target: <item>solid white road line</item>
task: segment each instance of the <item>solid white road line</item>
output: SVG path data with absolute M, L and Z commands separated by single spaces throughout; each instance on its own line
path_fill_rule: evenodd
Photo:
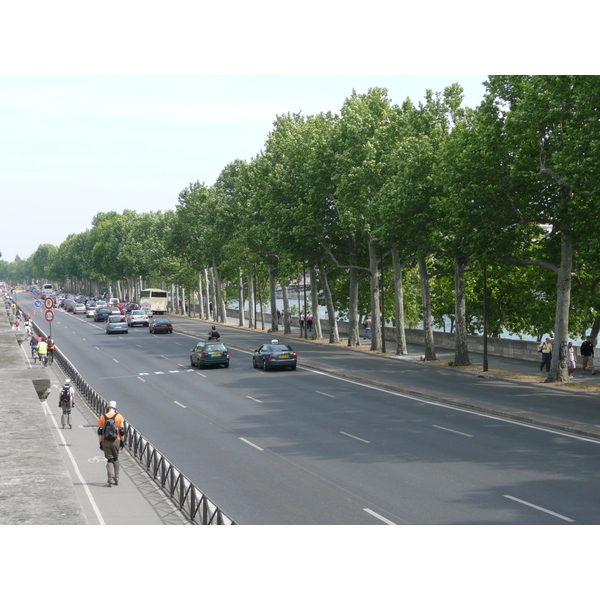
M 342 431 L 339 432 L 344 435 L 362 442 L 368 444 L 370 444 L 370 441 L 368 441 L 350 434 Z
M 572 519 L 554 512 L 539 506 L 530 503 L 512 496 L 504 495 L 505 498 L 509 499 L 546 513 L 556 517 L 563 520 L 570 522 L 576 522 Z
M 397 524 L 389 520 L 368 508 L 364 508 L 363 510 L 378 519 L 384 522 L 389 525 L 395 525 Z
M 256 449 L 260 451 L 264 451 L 264 449 L 256 445 L 242 437 L 238 438 Z
M 473 435 L 468 434 L 451 429 L 446 428 L 441 426 L 433 425 L 431 426 L 433 427 L 442 430 L 458 434 L 464 436 L 469 437 L 473 437 Z

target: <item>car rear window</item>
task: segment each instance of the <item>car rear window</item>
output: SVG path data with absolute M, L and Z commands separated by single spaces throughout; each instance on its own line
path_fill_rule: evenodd
M 204 348 L 205 351 L 208 352 L 225 351 L 226 349 L 223 343 L 220 343 L 216 344 L 207 344 Z

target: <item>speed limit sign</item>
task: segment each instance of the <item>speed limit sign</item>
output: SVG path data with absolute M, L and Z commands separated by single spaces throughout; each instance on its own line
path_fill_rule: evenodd
M 45 301 L 45 305 L 47 309 L 52 309 L 54 306 L 54 302 L 52 298 L 46 298 Z
M 45 313 L 45 318 L 47 322 L 49 322 L 53 321 L 54 317 L 54 313 L 53 310 L 47 310 Z

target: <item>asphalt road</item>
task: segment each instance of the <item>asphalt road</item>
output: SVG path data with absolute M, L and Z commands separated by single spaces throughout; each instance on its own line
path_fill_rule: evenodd
M 231 368 L 191 369 L 188 352 L 209 328 L 205 322 L 174 318 L 176 332 L 171 335 L 150 335 L 147 328 L 135 327 L 126 335 L 105 335 L 103 324 L 58 310 L 51 329 L 55 341 L 93 388 L 107 400 L 116 399 L 123 415 L 235 521 L 241 524 L 590 524 L 600 523 L 597 507 L 599 454 L 597 442 L 436 404 L 436 398 L 492 398 L 517 404 L 532 388 L 511 383 L 479 379 L 443 370 L 433 372 L 427 366 L 346 352 L 301 341 L 293 342 L 299 353 L 298 371 L 263 372 L 252 368 L 251 350 L 275 335 L 221 326 L 222 338 L 231 351 Z M 568 409 L 568 397 L 551 391 L 540 395 L 540 411 L 547 402 Z M 320 363 L 325 363 L 342 377 L 313 368 Z M 392 382 L 405 393 L 384 389 Z M 351 373 L 356 381 L 345 380 L 344 373 Z

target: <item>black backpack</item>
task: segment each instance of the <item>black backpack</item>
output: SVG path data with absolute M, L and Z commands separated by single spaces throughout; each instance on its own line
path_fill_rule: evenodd
M 110 417 L 105 413 L 105 423 L 103 428 L 103 432 L 104 440 L 109 441 L 114 441 L 118 438 L 117 426 L 116 428 L 115 418 L 118 413 L 115 411 L 114 416 Z
M 69 387 L 63 386 L 60 393 L 60 400 L 63 401 L 69 401 L 71 398 L 70 393 L 70 389 Z

